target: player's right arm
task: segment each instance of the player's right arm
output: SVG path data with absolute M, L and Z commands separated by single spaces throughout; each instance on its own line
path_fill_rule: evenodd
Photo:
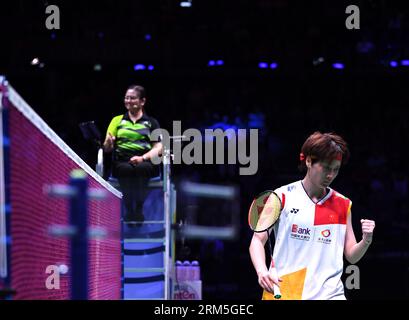
M 253 235 L 249 249 L 250 254 L 253 265 L 257 273 L 259 285 L 264 289 L 270 292 L 273 292 L 273 284 L 279 285 L 278 279 L 273 279 L 267 268 L 266 264 L 266 260 L 265 251 L 264 247 L 267 240 L 267 232 L 263 232 L 259 233 L 253 233 Z

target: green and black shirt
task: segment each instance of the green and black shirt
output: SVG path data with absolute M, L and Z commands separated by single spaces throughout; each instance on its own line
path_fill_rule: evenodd
M 116 138 L 115 143 L 114 158 L 118 161 L 128 161 L 133 156 L 141 156 L 152 149 L 153 144 L 150 139 L 150 135 L 153 130 L 160 128 L 158 121 L 144 113 L 142 117 L 134 123 L 129 117 L 128 113 L 114 117 L 111 121 L 107 131 L 107 135 L 109 133 Z

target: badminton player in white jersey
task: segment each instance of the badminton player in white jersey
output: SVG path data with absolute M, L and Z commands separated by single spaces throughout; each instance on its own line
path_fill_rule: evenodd
M 349 157 L 347 145 L 343 138 L 336 134 L 315 132 L 303 144 L 300 155 L 300 168 L 306 172 L 305 178 L 274 190 L 280 198 L 282 203 L 282 209 L 281 214 L 277 222 L 273 227 L 275 238 L 273 257 L 278 276 L 274 277 L 267 268 L 264 247 L 267 240 L 267 233 L 254 233 L 249 249 L 251 258 L 258 277 L 259 284 L 263 289 L 263 299 L 274 300 L 272 292 L 274 283 L 280 287 L 282 299 L 322 300 L 345 299 L 343 284 L 341 280 L 343 269 L 343 254 L 352 265 L 358 262 L 366 252 L 372 241 L 375 222 L 371 220 L 361 219 L 362 239 L 357 243 L 351 223 L 351 211 L 352 201 L 329 187 L 338 174 L 341 165 L 346 163 Z

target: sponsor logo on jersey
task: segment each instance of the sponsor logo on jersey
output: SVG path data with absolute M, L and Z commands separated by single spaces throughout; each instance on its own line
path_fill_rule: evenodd
M 323 229 L 325 230 L 321 230 L 318 234 L 317 242 L 320 242 L 326 244 L 330 244 L 332 242 L 331 235 L 331 230 L 329 229 Z
M 328 238 L 331 234 L 330 230 L 328 229 L 324 229 L 326 230 L 321 231 L 321 235 L 326 238 Z
M 290 212 L 294 214 L 297 214 L 299 211 L 299 209 L 293 208 L 292 208 Z
M 301 227 L 296 224 L 293 224 L 291 228 L 291 232 L 290 236 L 291 238 L 300 240 L 309 241 L 311 237 L 311 229 L 307 227 Z

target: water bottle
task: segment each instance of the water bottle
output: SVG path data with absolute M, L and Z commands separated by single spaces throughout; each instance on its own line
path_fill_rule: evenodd
M 182 262 L 179 260 L 178 259 L 175 263 L 175 267 L 176 281 L 179 282 L 181 281 L 182 271 Z
M 182 274 L 183 280 L 181 281 L 190 281 L 191 279 L 191 265 L 190 261 L 186 260 L 187 261 L 184 261 L 182 266 L 183 272 L 183 276 Z
M 200 266 L 198 261 L 197 260 L 193 260 L 191 264 L 192 272 L 192 281 L 199 281 L 201 279 L 200 272 Z

